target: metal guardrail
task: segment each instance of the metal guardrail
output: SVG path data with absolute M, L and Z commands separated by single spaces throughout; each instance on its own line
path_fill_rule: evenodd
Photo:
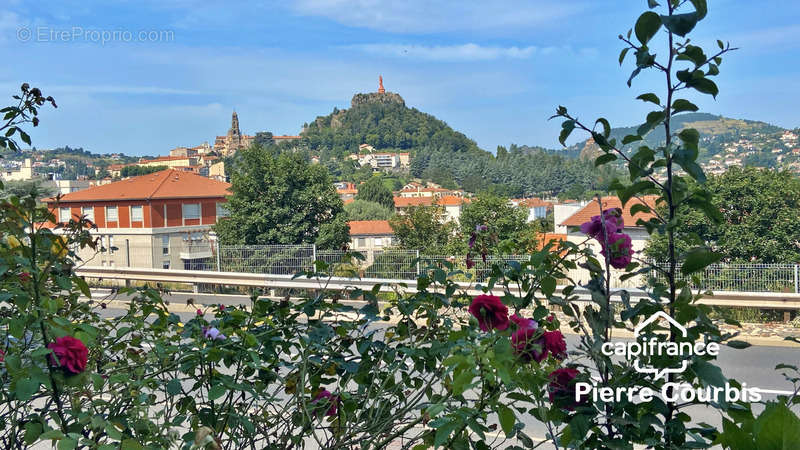
M 258 287 L 269 289 L 302 289 L 342 291 L 357 289 L 368 290 L 381 283 L 381 291 L 390 292 L 396 289 L 411 291 L 417 288 L 417 280 L 406 280 L 379 278 L 358 278 L 336 277 L 313 279 L 291 275 L 230 272 L 136 268 L 120 268 L 84 266 L 76 270 L 77 274 L 84 277 L 108 280 L 125 280 L 169 283 L 200 284 Z M 719 291 L 711 291 L 713 295 L 703 297 L 698 303 L 719 306 L 749 307 L 771 309 L 800 309 L 800 294 L 789 293 Z M 462 291 L 469 295 L 476 295 L 484 292 L 477 288 L 475 283 L 457 282 Z M 627 289 L 633 301 L 646 295 L 641 289 Z M 591 297 L 586 289 L 579 288 L 574 291 L 584 301 L 588 301 Z M 496 295 L 502 295 L 502 288 L 495 287 L 491 292 Z M 622 299 L 616 294 L 611 300 L 618 302 Z M 563 286 L 558 286 L 556 292 L 560 292 Z

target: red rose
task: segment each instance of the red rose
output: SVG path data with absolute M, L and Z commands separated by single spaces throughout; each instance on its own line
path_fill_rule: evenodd
M 30 281 L 31 279 L 31 274 L 28 272 L 21 272 L 18 277 L 20 281 L 24 283 Z
M 203 311 L 201 309 L 197 309 L 196 312 L 197 316 L 201 316 L 203 315 Z
M 543 334 L 542 339 L 545 350 L 550 352 L 556 359 L 563 360 L 566 356 L 566 343 L 562 334 L 558 329 L 553 331 L 548 331 Z
M 312 402 L 314 404 L 321 402 L 319 406 L 323 407 L 327 404 L 330 405 L 325 413 L 326 416 L 335 416 L 337 412 L 338 397 L 334 395 L 326 389 L 324 389 L 317 394 Z
M 47 347 L 52 350 L 51 361 L 55 364 L 59 365 L 67 371 L 73 374 L 77 374 L 84 371 L 88 360 L 88 350 L 82 341 L 76 338 L 69 336 L 65 336 L 56 339 L 54 342 L 50 343 Z
M 474 298 L 469 308 L 469 312 L 478 320 L 481 331 L 489 331 L 495 328 L 499 330 L 505 330 L 508 326 L 509 322 L 508 313 L 508 308 L 504 305 L 499 297 L 490 295 L 480 295 Z
M 549 398 L 552 403 L 558 404 L 569 410 L 573 410 L 578 403 L 575 399 L 575 385 L 574 380 L 579 373 L 578 370 L 571 368 L 559 368 L 550 373 L 549 377 L 550 381 L 548 388 Z
M 4 358 L 6 354 L 4 350 L 0 349 L 0 362 L 4 362 Z

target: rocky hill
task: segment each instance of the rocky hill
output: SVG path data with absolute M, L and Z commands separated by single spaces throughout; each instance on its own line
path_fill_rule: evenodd
M 583 161 L 537 147 L 523 147 L 513 146 L 508 150 L 499 148 L 497 156 L 478 147 L 476 143 L 434 116 L 406 106 L 400 94 L 386 93 L 355 94 L 349 109 L 341 110 L 336 109 L 330 114 L 318 117 L 304 128 L 302 135 L 309 152 L 343 178 L 352 171 L 342 167 L 352 163 L 351 155 L 359 153 L 359 145 L 366 144 L 377 150 L 409 152 L 411 159 L 410 176 L 430 180 L 447 187 L 460 187 L 471 192 L 491 190 L 504 195 L 517 196 L 562 192 L 570 189 L 575 193 L 602 188 L 608 177 L 598 175 L 590 161 Z

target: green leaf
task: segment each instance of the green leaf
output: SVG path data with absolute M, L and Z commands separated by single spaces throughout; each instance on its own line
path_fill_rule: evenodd
M 693 13 L 678 14 L 670 16 L 660 16 L 660 21 L 669 31 L 682 37 L 685 37 L 695 26 L 698 20 L 699 20 L 697 12 L 691 12 Z
M 665 115 L 664 111 L 655 111 L 648 113 L 645 123 L 640 126 L 637 130 L 637 134 L 641 136 L 645 136 L 659 124 L 663 122 Z
M 182 390 L 180 381 L 177 379 L 172 379 L 167 383 L 166 388 L 167 393 L 173 396 L 180 394 Z
M 40 384 L 39 379 L 27 378 L 17 380 L 16 385 L 15 393 L 18 400 L 22 401 L 26 401 L 30 399 L 38 390 Z
M 512 409 L 504 405 L 500 404 L 497 411 L 501 427 L 507 437 L 510 437 L 514 430 L 514 425 L 516 421 L 514 413 Z
M 565 145 L 566 140 L 574 129 L 575 128 L 575 124 L 574 120 L 567 120 L 562 123 L 562 129 L 559 136 L 559 141 L 563 146 L 567 146 Z
M 684 99 L 677 99 L 673 102 L 672 109 L 672 114 L 676 114 L 682 112 L 688 111 L 695 112 L 699 110 L 697 106 L 689 101 Z
M 635 34 L 641 44 L 646 45 L 659 29 L 662 23 L 662 21 L 656 13 L 649 11 L 645 12 L 638 18 L 634 28 Z
M 640 95 L 636 98 L 644 101 L 653 103 L 657 105 L 660 105 L 660 100 L 658 96 L 656 94 L 652 93 L 646 93 L 641 95 Z
M 686 84 L 687 87 L 691 87 L 699 92 L 712 95 L 714 98 L 719 94 L 719 90 L 716 84 L 711 80 L 705 77 L 704 73 L 702 78 L 694 78 L 688 81 Z M 702 71 L 698 71 L 702 73 Z
M 697 15 L 698 20 L 702 20 L 707 14 L 708 9 L 706 0 L 690 0 L 696 9 Z
M 606 153 L 596 158 L 594 163 L 595 167 L 617 160 L 617 156 L 611 153 Z
M 553 277 L 547 276 L 549 277 L 544 277 L 541 281 L 541 289 L 544 294 L 549 297 L 555 292 L 556 286 L 556 279 Z
M 723 418 L 723 429 L 714 442 L 714 444 L 723 446 L 725 448 L 731 450 L 752 450 L 754 446 L 753 438 L 741 428 L 726 418 Z
M 59 441 L 57 447 L 58 450 L 72 450 L 76 448 L 77 444 L 77 440 L 67 437 L 65 437 L 60 440 Z
M 701 47 L 696 46 L 692 45 L 687 45 L 682 52 L 677 55 L 676 60 L 687 60 L 691 61 L 698 67 L 702 65 L 706 62 L 707 58 Z
M 83 295 L 88 298 L 91 298 L 91 292 L 89 287 L 87 283 L 83 278 L 78 276 L 74 276 L 72 279 L 73 281 L 78 287 Z
M 599 122 L 603 127 L 603 136 L 607 138 L 608 138 L 611 132 L 611 128 L 609 122 L 604 118 L 600 118 L 596 120 L 595 124 L 596 126 Z
M 629 144 L 633 142 L 642 140 L 643 139 L 641 136 L 637 135 L 626 135 L 622 140 L 622 144 L 625 145 Z
M 725 256 L 721 253 L 708 250 L 710 249 L 699 247 L 701 248 L 695 248 L 689 251 L 686 255 L 686 257 L 681 267 L 681 272 L 685 275 L 693 273 L 703 269 L 712 264 L 720 260 Z
M 685 128 L 679 132 L 678 136 L 683 142 L 686 147 L 694 150 L 698 150 L 699 138 L 699 133 L 696 129 L 692 128 Z
M 122 441 L 120 448 L 122 450 L 143 450 L 144 448 L 140 443 L 133 439 L 126 439 Z
M 43 429 L 42 424 L 38 422 L 27 422 L 25 426 L 24 440 L 26 444 L 30 445 L 37 441 L 42 433 Z
M 800 440 L 800 419 L 782 402 L 768 404 L 764 411 L 756 420 L 753 427 L 753 431 L 757 450 L 784 450 L 797 449 L 797 445 Z
M 209 388 L 208 394 L 208 398 L 211 402 L 219 398 L 226 393 L 227 390 L 225 386 L 219 384 L 214 386 L 212 386 L 210 390 Z
M 717 366 L 709 362 L 699 358 L 695 358 L 692 364 L 692 369 L 704 385 L 720 387 L 724 387 L 726 380 L 722 373 L 721 369 Z
M 623 62 L 627 53 L 630 49 L 630 47 L 627 47 L 621 50 L 619 57 L 619 63 L 621 66 Z

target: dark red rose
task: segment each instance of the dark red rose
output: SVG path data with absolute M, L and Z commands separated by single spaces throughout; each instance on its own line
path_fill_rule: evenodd
M 77 374 L 84 371 L 88 360 L 88 350 L 82 341 L 76 338 L 70 336 L 58 337 L 54 342 L 50 343 L 47 347 L 52 350 L 51 361 L 60 366 L 65 370 L 73 374 Z
M 544 348 L 556 358 L 562 361 L 566 356 L 566 343 L 562 334 L 559 330 L 545 332 L 542 337 Z
M 480 295 L 475 297 L 469 307 L 469 311 L 479 322 L 480 329 L 487 332 L 495 328 L 499 330 L 505 330 L 508 326 L 509 322 L 508 313 L 508 308 L 504 305 L 499 297 L 490 295 Z
M 568 410 L 573 410 L 578 403 L 575 399 L 575 384 L 574 380 L 579 373 L 578 370 L 571 368 L 559 368 L 550 373 L 549 377 L 550 381 L 548 387 L 549 398 L 551 402 Z
M 202 310 L 201 309 L 197 309 L 196 312 L 197 316 L 202 316 L 204 314 Z
M 18 277 L 20 281 L 24 283 L 30 281 L 31 279 L 31 274 L 28 272 L 21 272 Z
M 519 329 L 512 334 L 511 339 L 512 347 L 515 354 L 524 362 L 530 362 L 532 359 L 538 363 L 544 360 L 547 355 L 547 351 L 544 347 L 542 339 L 536 339 L 535 336 L 538 331 L 534 328 L 527 327 Z
M 326 389 L 324 389 L 317 394 L 311 404 L 317 404 L 318 402 L 320 407 L 324 407 L 325 405 L 329 405 L 327 410 L 325 413 L 326 416 L 334 416 L 337 414 L 338 402 L 338 396 L 334 395 Z
M 6 354 L 4 350 L 0 349 L 0 362 L 4 362 L 5 354 Z

